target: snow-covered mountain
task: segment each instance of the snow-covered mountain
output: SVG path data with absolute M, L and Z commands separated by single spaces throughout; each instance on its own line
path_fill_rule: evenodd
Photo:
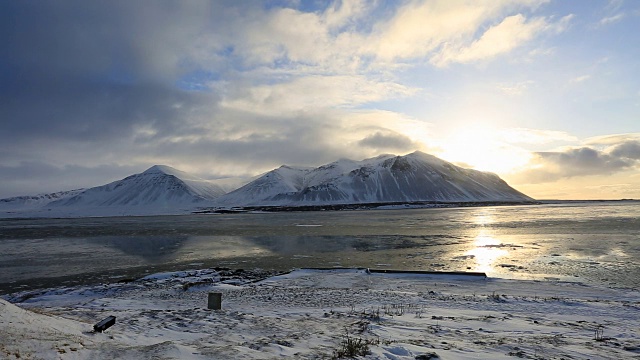
M 515 190 L 495 174 L 462 168 L 428 154 L 416 152 L 404 156 L 384 155 L 360 161 L 344 159 L 316 168 L 281 166 L 228 193 L 214 181 L 205 180 L 167 166 L 156 165 L 141 173 L 98 187 L 42 195 L 17 197 L 0 200 L 0 217 L 67 217 L 178 214 L 191 212 L 200 208 L 221 208 L 251 206 L 272 206 L 279 205 L 296 206 L 342 204 L 436 201 L 449 202 L 516 201 L 529 201 L 533 199 Z
M 17 211 L 21 211 L 37 209 L 42 207 L 53 201 L 59 200 L 74 196 L 86 189 L 75 189 L 77 190 L 63 191 L 46 194 L 41 194 L 30 196 L 20 196 L 0 199 L 0 210 Z
M 17 200 L 3 199 L 8 204 L 1 208 L 6 216 L 98 216 L 177 214 L 193 211 L 199 207 L 209 205 L 212 201 L 225 193 L 220 187 L 211 182 L 170 167 L 161 165 L 155 165 L 142 173 L 133 175 L 105 185 L 66 193 L 59 193 L 40 196 L 38 202 L 29 199 L 30 207 L 20 206 Z M 30 198 L 32 197 L 18 197 L 13 199 Z
M 191 210 L 202 204 L 206 204 L 224 194 L 223 190 L 218 186 L 206 180 L 194 176 L 168 166 L 156 165 L 141 173 L 104 185 L 88 189 L 74 196 L 51 202 L 46 206 L 56 210 L 64 208 L 72 210 L 76 213 L 86 213 L 99 215 L 106 214 L 123 214 L 127 215 L 154 214 L 171 214 Z
M 298 168 L 283 166 L 268 173 L 246 185 L 219 198 L 216 202 L 222 206 L 281 205 L 368 203 L 431 201 L 455 202 L 474 201 L 528 201 L 533 199 L 515 190 L 495 174 L 462 168 L 433 156 L 420 152 L 415 152 L 404 156 L 384 155 L 361 161 L 341 160 L 316 168 Z
M 232 177 L 222 178 L 207 180 L 216 185 L 226 192 L 229 192 L 237 189 L 260 177 L 262 174 L 260 175 L 254 176 Z

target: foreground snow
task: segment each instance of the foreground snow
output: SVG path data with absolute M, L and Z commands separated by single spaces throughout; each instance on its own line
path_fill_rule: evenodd
M 583 359 L 618 359 L 640 357 L 640 297 L 637 292 L 591 287 L 576 283 L 524 281 L 441 275 L 374 274 L 362 270 L 298 271 L 254 282 L 265 275 L 258 272 L 235 272 L 210 270 L 157 274 L 133 282 L 100 286 L 57 289 L 34 293 L 13 294 L 0 301 L 0 358 L 82 359 L 86 358 L 163 359 L 331 358 L 348 351 L 346 344 L 361 350 L 369 348 L 367 359 L 493 359 L 506 358 Z M 108 315 L 117 316 L 116 324 L 104 333 L 91 333 L 92 325 Z M 223 310 L 206 310 L 207 292 L 223 292 Z

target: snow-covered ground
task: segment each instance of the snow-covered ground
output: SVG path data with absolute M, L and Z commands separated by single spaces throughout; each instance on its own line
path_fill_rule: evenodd
M 207 269 L 153 275 L 133 282 L 86 287 L 64 288 L 6 296 L 0 302 L 0 359 L 87 359 L 208 359 L 333 358 L 360 352 L 370 359 L 506 359 L 514 357 L 540 359 L 620 359 L 640 357 L 640 295 L 635 291 L 593 287 L 578 283 L 550 281 L 525 281 L 463 276 L 370 273 L 364 270 L 297 270 L 288 274 L 275 276 L 257 271 L 238 272 Z M 92 325 L 109 315 L 117 316 L 116 324 L 104 333 L 92 333 Z M 222 292 L 222 310 L 206 310 L 208 292 Z

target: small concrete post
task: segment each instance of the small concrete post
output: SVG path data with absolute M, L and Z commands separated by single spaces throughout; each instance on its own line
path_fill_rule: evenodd
M 222 297 L 222 293 L 216 292 L 212 292 L 208 294 L 208 309 L 213 310 L 221 310 Z

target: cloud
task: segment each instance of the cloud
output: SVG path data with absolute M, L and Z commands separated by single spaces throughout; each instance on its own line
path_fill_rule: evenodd
M 525 93 L 530 86 L 536 82 L 528 80 L 527 81 L 523 81 L 515 83 L 509 84 L 505 83 L 498 85 L 498 89 L 507 95 L 512 96 L 519 96 Z
M 576 148 L 570 148 L 563 151 L 547 152 L 536 152 L 527 169 L 513 177 L 517 183 L 539 183 L 555 181 L 559 179 L 583 176 L 609 175 L 634 168 L 639 163 L 633 158 L 629 158 L 625 152 L 619 153 L 610 153 L 601 151 L 588 147 L 580 147 Z
M 0 181 L 3 185 L 2 194 L 3 198 L 7 197 L 57 192 L 102 185 L 125 177 L 133 173 L 145 170 L 145 168 L 134 166 L 124 166 L 112 164 L 103 164 L 93 167 L 70 165 L 58 167 L 47 163 L 37 162 L 22 162 L 13 166 L 0 165 Z
M 560 18 L 560 20 L 554 23 L 550 23 L 550 24 L 547 29 L 558 34 L 563 32 L 567 30 L 571 25 L 575 16 L 574 14 L 569 14 Z
M 223 106 L 238 109 L 254 109 L 258 112 L 267 113 L 279 113 L 308 108 L 352 107 L 371 102 L 407 96 L 416 92 L 416 90 L 393 82 L 378 80 L 356 75 L 338 75 L 330 76 L 310 75 L 293 79 L 286 82 L 275 84 L 264 84 L 237 89 L 222 102 Z
M 600 26 L 604 26 L 619 22 L 620 21 L 625 17 L 625 14 L 621 13 L 619 13 L 614 15 L 605 17 L 600 20 L 599 23 Z
M 327 111 L 323 109 L 313 110 L 309 109 L 276 116 L 244 110 L 226 108 L 216 109 L 216 118 L 211 120 L 204 101 L 199 112 L 191 111 L 182 113 L 191 120 L 170 132 L 159 129 L 152 123 L 123 132 L 121 138 L 107 137 L 103 140 L 82 142 L 69 139 L 63 147 L 56 143 L 61 139 L 44 139 L 41 145 L 24 147 L 0 145 L 8 158 L 29 158 L 42 160 L 32 162 L 33 176 L 21 184 L 20 179 L 27 177 L 24 162 L 2 167 L 4 177 L 1 197 L 100 185 L 113 178 L 105 176 L 108 169 L 121 177 L 141 171 L 154 164 L 165 164 L 208 178 L 231 176 L 252 176 L 270 170 L 283 164 L 313 166 L 321 165 L 342 157 L 361 159 L 377 155 L 381 152 L 408 152 L 420 148 L 428 152 L 429 148 L 391 129 L 404 130 L 408 128 L 415 130 L 414 134 L 424 137 L 427 128 L 423 122 L 401 117 L 393 113 L 371 110 L 352 113 L 341 110 Z M 94 169 L 112 163 L 104 172 Z M 70 176 L 62 181 L 65 170 Z M 192 107 L 186 105 L 182 110 Z
M 491 58 L 503 53 L 509 52 L 521 44 L 530 40 L 549 25 L 544 18 L 536 18 L 527 22 L 525 17 L 521 14 L 506 17 L 501 23 L 491 27 L 478 39 L 466 46 L 445 46 L 443 51 L 431 58 L 431 62 L 438 66 L 444 66 L 452 62 L 467 63 Z
M 391 132 L 384 133 L 379 131 L 366 137 L 358 142 L 359 145 L 374 149 L 379 152 L 390 151 L 398 151 L 403 152 L 412 150 L 416 148 L 416 144 L 408 137 L 399 133 Z
M 205 102 L 215 101 L 215 96 L 204 94 L 193 94 L 163 86 L 140 84 L 131 85 L 121 84 L 87 84 L 82 82 L 66 84 L 40 82 L 38 89 L 30 90 L 28 96 L 22 96 L 20 86 L 15 86 L 16 93 L 6 92 L 4 97 L 7 101 L 0 107 L 4 118 L 10 120 L 1 127 L 13 137 L 27 137 L 34 140 L 51 139 L 76 139 L 84 141 L 99 141 L 113 137 L 130 136 L 133 128 L 142 124 L 152 124 L 159 131 L 166 133 L 178 131 L 188 117 L 187 113 Z
M 72 1 L 63 3 L 44 1 L 29 3 L 2 3 L 2 35 L 4 47 L 2 66 L 13 69 L 9 79 L 32 84 L 39 79 L 60 82 L 90 78 L 97 79 L 116 78 L 140 81 L 170 81 L 181 72 L 181 63 L 191 50 L 192 41 L 184 41 L 195 37 L 208 26 L 209 14 L 216 14 L 208 2 L 137 4 L 125 1 L 96 2 Z
M 380 151 L 404 152 L 412 151 L 418 148 L 428 150 L 423 144 L 407 137 L 391 129 L 387 122 L 393 119 L 397 120 L 392 127 L 420 129 L 424 124 L 417 120 L 399 118 L 396 114 L 372 110 L 353 113 L 340 110 L 328 112 L 321 109 L 300 111 L 289 115 L 272 116 L 234 109 L 227 109 L 224 116 L 233 119 L 233 125 L 219 130 L 214 126 L 204 131 L 201 137 L 194 141 L 168 138 L 155 142 L 153 148 L 144 152 L 154 159 L 168 158 L 177 167 L 209 178 L 236 175 L 254 175 L 270 170 L 283 164 L 292 165 L 316 166 L 328 163 L 342 157 L 358 159 L 379 155 Z
M 544 31 L 552 28 L 560 32 L 571 17 L 565 17 L 553 25 L 543 18 L 535 18 L 528 22 L 522 14 L 503 16 L 517 8 L 534 8 L 547 1 L 528 1 L 515 3 L 502 1 L 481 2 L 473 1 L 461 1 L 457 2 L 437 1 L 413 1 L 402 7 L 387 21 L 376 25 L 372 34 L 368 40 L 369 45 L 366 50 L 386 62 L 398 59 L 430 58 L 430 62 L 438 66 L 443 66 L 453 62 L 465 63 L 490 58 L 509 51 L 533 38 Z M 494 23 L 477 39 L 473 38 L 486 23 Z
M 73 162 L 81 154 L 109 153 L 111 148 L 136 137 L 141 128 L 151 129 L 158 136 L 183 133 L 192 127 L 189 119 L 204 106 L 215 110 L 216 95 L 183 91 L 175 87 L 175 81 L 186 71 L 181 64 L 192 43 L 189 39 L 196 36 L 205 26 L 210 7 L 207 3 L 156 3 L 149 6 L 122 1 L 88 3 L 81 1 L 58 2 L 44 1 L 31 3 L 2 3 L 0 11 L 0 37 L 4 45 L 0 59 L 0 96 L 4 99 L 0 104 L 0 136 L 1 162 L 46 160 L 55 163 Z M 93 161 L 105 161 L 105 156 L 95 156 Z M 71 158 L 52 157 L 71 153 Z
M 614 156 L 596 150 L 588 147 L 573 148 L 563 152 L 538 152 L 537 155 L 541 161 L 551 163 L 561 170 L 565 176 L 585 175 L 594 174 L 606 174 L 630 167 L 632 163 L 623 160 Z
M 510 178 L 514 183 L 527 184 L 538 184 L 581 177 L 611 176 L 640 169 L 640 133 L 628 133 L 594 137 L 583 140 L 581 146 L 567 147 L 554 151 L 534 152 L 528 164 Z M 568 141 L 577 141 L 575 137 L 562 132 L 551 132 L 528 129 L 524 129 L 525 136 L 533 133 L 532 144 L 541 139 L 543 144 L 549 139 Z M 541 138 L 537 139 L 539 134 Z
M 619 134 L 600 136 L 592 137 L 585 140 L 585 144 L 595 146 L 608 146 L 617 145 L 625 142 L 632 141 L 640 141 L 640 133 L 626 133 L 624 134 Z
M 635 188 L 635 184 L 625 183 L 618 183 L 616 184 L 596 185 L 588 186 L 584 187 L 590 191 L 594 191 L 598 193 L 609 194 L 614 193 L 612 194 L 624 195 L 632 191 L 637 192 L 640 188 L 636 187 Z
M 445 1 L 369 2 L 354 0 L 281 5 L 270 2 L 202 1 L 140 3 L 122 0 L 104 2 L 44 1 L 0 2 L 0 118 L 0 166 L 6 179 L 0 197 L 19 188 L 18 176 L 25 176 L 27 168 L 37 169 L 39 177 L 60 183 L 51 190 L 91 185 L 91 179 L 116 177 L 160 163 L 210 176 L 255 174 L 282 164 L 318 165 L 340 157 L 365 158 L 384 148 L 388 151 L 431 150 L 430 124 L 396 113 L 371 108 L 378 102 L 415 96 L 421 92 L 401 81 L 396 68 L 420 66 L 447 50 L 447 63 L 465 63 L 494 57 L 529 42 L 563 21 L 525 15 L 547 1 Z M 35 189 L 35 180 L 24 180 L 25 192 Z M 63 171 L 69 172 L 68 182 L 61 182 Z M 490 43 L 498 39 L 504 44 L 498 47 Z
M 513 128 L 501 131 L 501 135 L 500 138 L 504 141 L 509 143 L 532 144 L 543 144 L 558 141 L 574 142 L 578 140 L 576 137 L 565 132 L 559 131 L 537 129 L 521 128 Z
M 632 141 L 627 141 L 621 144 L 614 145 L 612 148 L 608 149 L 608 151 L 611 155 L 616 157 L 636 160 L 640 160 L 640 141 L 634 140 L 630 140 Z
M 425 1 L 411 1 L 381 10 L 380 4 L 357 1 L 334 2 L 321 11 L 307 12 L 292 8 L 275 8 L 263 13 L 255 9 L 247 16 L 238 13 L 234 20 L 225 21 L 227 28 L 225 32 L 233 36 L 203 35 L 203 44 L 214 52 L 229 48 L 241 63 L 248 65 L 284 66 L 312 65 L 315 71 L 342 73 L 346 70 L 368 70 L 391 66 L 393 61 L 432 58 L 432 63 L 441 64 L 458 61 L 465 62 L 488 58 L 507 52 L 546 31 L 562 32 L 572 17 L 567 16 L 557 21 L 537 17 L 527 22 L 522 13 L 512 14 L 516 9 L 533 9 L 549 1 L 543 0 L 520 1 L 516 3 L 508 1 L 494 1 L 490 2 L 429 0 Z M 474 38 L 483 27 L 493 24 L 478 40 Z M 384 11 L 382 21 L 371 21 L 380 11 Z
M 617 11 L 623 5 L 625 0 L 608 0 L 605 9 L 611 11 Z
M 329 29 L 334 29 L 343 27 L 357 20 L 367 12 L 367 5 L 364 0 L 343 0 L 339 2 L 335 2 L 327 8 L 323 14 L 322 13 L 323 22 L 326 23 Z
M 625 159 L 640 160 L 640 133 L 630 133 L 626 134 L 621 134 L 587 138 L 586 143 L 599 148 L 603 149 L 604 152 L 613 156 Z
M 342 74 L 361 68 L 361 49 L 365 34 L 358 29 L 376 4 L 357 0 L 346 0 L 330 2 L 319 2 L 313 5 L 325 8 L 310 10 L 303 10 L 290 6 L 262 6 L 258 3 L 240 2 L 225 4 L 220 7 L 225 15 L 214 28 L 209 28 L 197 37 L 197 64 L 207 69 L 211 59 L 223 59 L 224 64 L 230 68 L 243 71 L 260 67 L 280 72 L 284 69 L 295 72 L 309 70 L 315 74 L 337 73 Z
M 447 41 L 454 40 L 462 36 L 469 36 L 474 33 L 483 21 L 495 11 L 496 6 L 492 5 L 486 6 L 480 3 L 473 4 L 468 2 L 458 3 L 438 1 L 414 1 L 398 9 L 394 16 L 386 22 L 377 24 L 373 33 L 370 51 L 383 60 L 406 59 L 426 56 Z
M 545 48 L 537 48 L 533 49 L 527 54 L 527 58 L 525 60 L 530 62 L 533 61 L 538 58 L 542 57 L 546 57 L 552 55 L 556 53 L 557 49 L 552 47 L 547 47 Z
M 590 79 L 591 77 L 592 76 L 587 74 L 585 75 L 578 76 L 570 80 L 571 83 L 581 83 L 586 81 Z

